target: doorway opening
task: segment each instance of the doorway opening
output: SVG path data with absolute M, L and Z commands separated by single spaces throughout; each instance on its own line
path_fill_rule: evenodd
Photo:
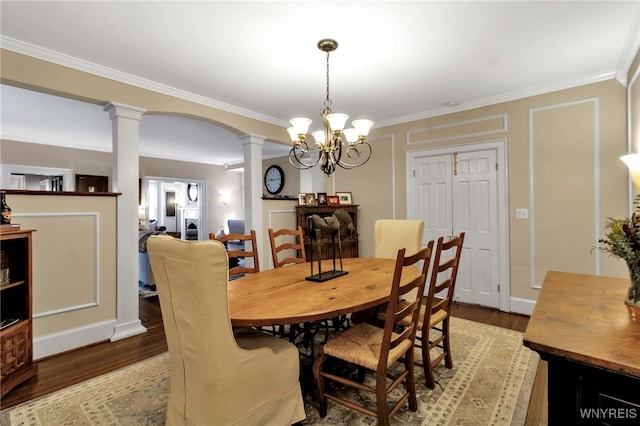
M 188 240 L 201 240 L 208 239 L 208 233 L 206 223 L 206 189 L 204 180 L 185 179 L 181 178 L 145 177 L 144 181 L 140 220 L 147 228 L 164 226 L 167 233 L 175 237 Z

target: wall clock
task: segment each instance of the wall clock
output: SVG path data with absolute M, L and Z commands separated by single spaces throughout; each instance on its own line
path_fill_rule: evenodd
M 270 194 L 274 195 L 279 193 L 283 189 L 285 181 L 285 177 L 282 168 L 277 165 L 273 165 L 268 167 L 265 173 L 264 178 L 264 183 L 267 190 Z

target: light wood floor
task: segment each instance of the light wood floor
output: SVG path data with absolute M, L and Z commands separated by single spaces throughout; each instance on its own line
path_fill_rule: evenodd
M 148 329 L 146 333 L 115 342 L 103 342 L 46 358 L 38 361 L 38 375 L 13 389 L 0 402 L 0 407 L 4 409 L 23 402 L 103 374 L 167 351 L 166 343 L 159 304 L 157 297 L 140 299 L 140 315 L 142 323 Z M 453 316 L 524 332 L 528 322 L 528 316 L 504 313 L 496 310 L 464 305 L 454 305 Z M 526 426 L 547 426 L 547 376 L 545 363 L 541 361 L 534 383 L 526 422 Z

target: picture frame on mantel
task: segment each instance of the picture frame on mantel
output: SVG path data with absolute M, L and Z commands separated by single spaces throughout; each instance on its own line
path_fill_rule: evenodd
M 336 195 L 339 199 L 339 204 L 342 205 L 352 205 L 352 193 L 350 192 L 336 192 Z
M 327 204 L 330 205 L 338 205 L 340 204 L 339 199 L 340 198 L 336 195 L 328 195 L 327 198 Z

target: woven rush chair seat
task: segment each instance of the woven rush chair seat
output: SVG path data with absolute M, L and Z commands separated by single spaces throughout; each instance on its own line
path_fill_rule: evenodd
M 325 354 L 335 357 L 354 364 L 362 366 L 371 370 L 376 370 L 380 359 L 381 344 L 383 337 L 384 330 L 378 327 L 365 323 L 361 323 L 353 326 L 327 342 L 323 347 Z M 396 362 L 411 346 L 411 342 L 407 339 L 394 348 L 390 349 L 386 363 L 390 365 Z M 396 333 L 392 333 L 392 339 L 396 339 L 400 336 Z
M 430 315 L 430 328 L 432 328 L 444 320 L 447 316 L 447 311 L 440 310 Z M 424 325 L 423 323 L 426 309 L 423 304 L 420 309 L 420 317 L 418 321 L 418 329 L 421 330 Z M 398 303 L 398 308 L 401 309 L 409 303 L 403 300 Z M 409 322 L 405 319 L 404 319 L 398 323 L 402 326 L 407 326 Z

